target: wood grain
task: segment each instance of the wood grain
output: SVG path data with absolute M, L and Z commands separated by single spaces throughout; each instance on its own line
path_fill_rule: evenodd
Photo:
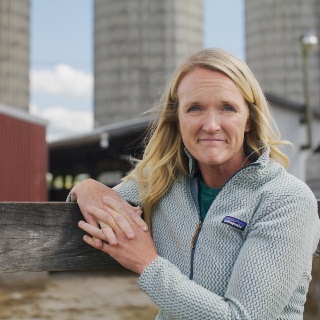
M 28 271 L 47 271 L 80 270 L 97 269 L 117 265 L 117 263 L 108 255 L 92 248 L 82 240 L 84 232 L 76 226 L 78 221 L 82 219 L 82 215 L 76 203 L 56 202 L 41 202 L 37 203 L 31 202 L 20 203 L 8 202 L 0 202 L 0 271 L 5 272 Z
M 85 243 L 82 239 L 84 232 L 77 227 L 77 222 L 83 218 L 81 213 L 76 203 L 56 202 L 26 202 L 22 203 L 16 202 L 0 202 L 0 272 L 35 271 L 48 271 L 81 270 L 99 269 L 119 265 L 116 261 L 106 254 L 91 247 Z M 317 249 L 316 256 L 320 257 L 320 241 Z M 320 217 L 320 200 L 318 200 L 318 212 Z

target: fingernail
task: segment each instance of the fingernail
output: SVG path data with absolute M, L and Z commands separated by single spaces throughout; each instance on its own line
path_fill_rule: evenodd
M 116 245 L 118 243 L 117 239 L 113 238 L 115 239 L 111 239 L 110 244 L 112 245 Z
M 148 231 L 148 227 L 146 226 L 144 226 L 143 229 L 143 231 Z
M 135 233 L 129 233 L 128 236 L 129 239 L 133 239 L 135 235 L 133 234 Z

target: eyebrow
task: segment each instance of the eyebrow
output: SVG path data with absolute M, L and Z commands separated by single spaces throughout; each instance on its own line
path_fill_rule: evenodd
M 200 106 L 204 104 L 197 101 L 192 101 L 192 99 L 189 103 L 189 101 L 183 103 L 183 105 L 180 101 L 179 104 L 180 105 L 181 105 L 186 108 L 190 107 L 191 106 L 197 105 Z
M 227 104 L 236 105 L 234 106 L 238 105 L 238 102 L 235 100 L 230 100 L 232 99 L 228 100 L 223 100 L 222 103 L 223 105 Z

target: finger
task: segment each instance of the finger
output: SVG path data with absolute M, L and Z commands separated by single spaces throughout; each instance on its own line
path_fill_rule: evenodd
M 145 221 L 141 218 L 143 212 L 140 206 L 133 206 L 129 203 L 125 201 L 124 200 L 124 205 L 127 210 L 128 215 L 132 218 L 132 219 L 142 230 L 147 231 L 149 230 L 148 226 Z
M 109 214 L 110 209 L 106 207 L 105 210 L 99 208 L 92 205 L 91 205 L 86 208 L 87 213 L 89 213 L 95 221 L 104 222 L 104 223 L 109 225 L 112 229 L 118 228 L 118 226 L 113 217 L 110 213 Z M 96 226 L 98 227 L 98 222 Z
M 135 236 L 135 234 L 129 222 L 128 223 L 129 215 L 126 213 L 122 214 L 114 210 L 110 207 L 106 207 L 106 209 L 102 210 L 98 208 L 90 206 L 89 208 L 89 212 L 93 215 L 99 220 L 108 225 L 115 231 L 120 228 L 121 231 L 125 234 L 128 239 L 133 239 Z M 125 210 L 121 209 L 121 213 Z
M 135 206 L 134 203 L 129 202 L 131 201 L 124 201 L 122 198 L 122 203 L 123 207 L 127 210 L 127 212 L 131 217 L 133 220 L 142 230 L 147 231 L 149 230 L 148 226 L 144 220 L 143 221 L 142 216 L 143 212 L 140 206 Z
M 124 216 L 129 216 L 142 230 L 147 231 L 148 231 L 148 226 L 145 222 L 141 217 L 142 211 L 140 207 L 132 207 L 130 204 L 123 200 L 119 201 L 107 196 L 106 195 L 103 199 L 104 203 L 114 210 L 113 212 L 117 212 Z M 115 218 L 115 216 L 113 216 L 115 220 L 118 219 L 122 220 L 120 219 L 117 214 Z
M 83 214 L 87 222 L 88 223 L 93 226 L 98 228 L 99 226 L 98 222 L 95 218 L 95 217 L 89 214 L 86 213 L 88 213 L 86 209 L 85 210 L 85 214 Z M 94 240 L 96 247 L 101 247 L 102 245 L 102 241 L 96 238 L 92 239 Z
M 111 208 L 108 208 L 107 210 L 113 218 L 117 225 L 117 228 L 121 230 L 125 235 L 128 239 L 132 239 L 135 237 L 135 233 L 131 225 L 130 224 L 130 218 L 128 214 L 123 214 L 116 211 Z M 116 227 L 114 230 L 117 231 Z
M 135 211 L 135 212 L 141 216 L 142 212 L 142 208 L 141 210 L 140 206 L 136 206 L 138 207 L 132 207 Z
M 78 226 L 84 231 L 89 234 L 94 238 L 92 239 L 94 244 L 93 246 L 97 248 L 101 248 L 103 245 L 103 241 L 107 241 L 107 239 L 105 233 L 99 228 L 94 227 L 91 225 L 83 221 L 79 221 Z
M 85 219 L 87 223 L 91 224 L 92 226 L 96 226 L 96 227 L 98 226 L 98 222 L 96 218 L 94 216 L 90 215 L 87 209 L 89 208 L 87 207 L 83 208 L 79 206 L 81 211 L 82 212 Z
M 91 246 L 96 249 L 98 249 L 106 253 L 108 253 L 108 250 L 109 246 L 105 243 L 104 242 L 100 248 L 97 248 L 95 245 L 94 239 L 87 235 L 84 235 L 83 238 L 84 241 Z
M 107 237 L 107 242 L 112 245 L 117 245 L 118 243 L 118 241 L 116 237 L 112 228 L 108 225 L 102 222 L 99 223 L 102 231 L 105 235 L 106 239 Z
M 140 209 L 132 211 L 131 212 L 130 210 L 129 215 L 132 219 L 138 226 L 139 227 L 144 231 L 148 231 L 148 226 L 144 220 L 143 220 L 141 216 L 142 214 L 142 210 Z
M 124 214 L 122 215 L 127 215 L 128 213 L 126 212 L 130 211 L 134 211 L 133 207 L 124 200 L 122 199 L 115 199 L 111 197 L 107 196 L 104 196 L 102 200 L 107 206 L 111 208 L 115 211 Z

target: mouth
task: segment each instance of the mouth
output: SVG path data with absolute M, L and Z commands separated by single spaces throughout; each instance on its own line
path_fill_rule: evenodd
M 198 139 L 199 144 L 200 143 L 209 144 L 216 144 L 221 143 L 225 141 L 224 139 L 214 138 L 201 138 L 203 139 Z

